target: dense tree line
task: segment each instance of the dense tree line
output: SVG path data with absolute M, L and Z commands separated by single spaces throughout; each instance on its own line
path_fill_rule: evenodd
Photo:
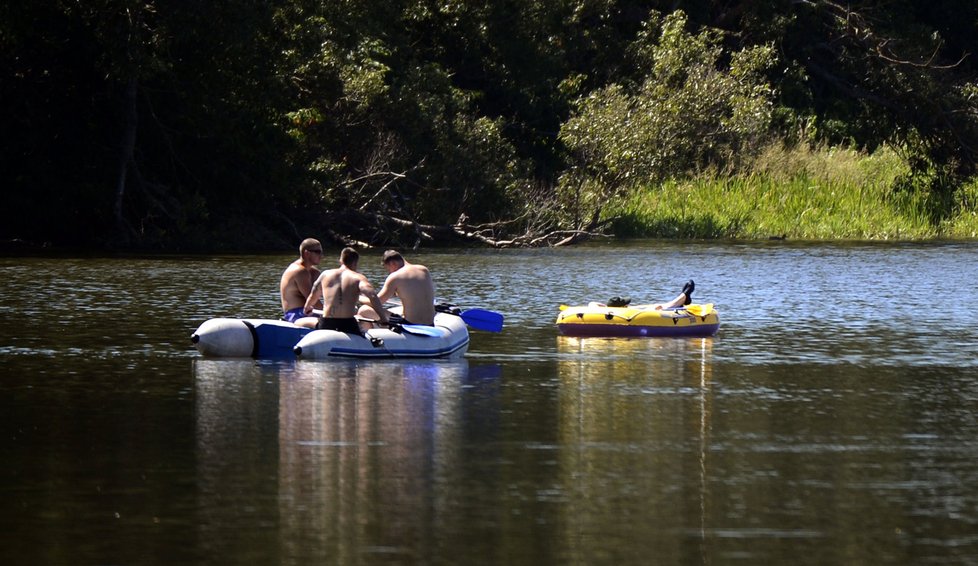
M 870 150 L 885 143 L 899 149 L 935 195 L 947 195 L 975 173 L 978 123 L 975 49 L 978 43 L 978 4 L 970 0 L 879 0 L 848 4 L 820 0 L 730 1 L 552 0 L 318 0 L 163 3 L 152 0 L 41 0 L 0 6 L 0 171 L 5 193 L 0 239 L 66 245 L 180 249 L 290 246 L 307 234 L 378 244 L 414 245 L 450 237 L 542 242 L 596 227 L 603 203 L 623 191 L 710 169 L 735 172 L 768 143 L 840 144 Z

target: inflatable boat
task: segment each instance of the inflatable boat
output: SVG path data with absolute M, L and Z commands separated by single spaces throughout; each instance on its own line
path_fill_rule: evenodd
M 712 304 L 693 304 L 671 309 L 656 310 L 654 305 L 638 305 L 622 307 L 612 307 L 594 303 L 586 306 L 561 306 L 556 323 L 561 334 L 569 336 L 622 337 L 702 337 L 715 335 L 719 328 L 719 316 Z
M 240 358 L 244 357 L 263 358 L 292 358 L 317 359 L 331 357 L 387 358 L 397 357 L 414 358 L 449 358 L 463 355 L 470 341 L 465 321 L 460 316 L 446 313 L 435 313 L 434 326 L 404 325 L 395 330 L 380 328 L 367 330 L 364 337 L 331 330 L 313 330 L 279 320 L 255 319 L 216 318 L 205 321 L 191 336 L 191 341 L 204 357 Z
M 368 358 L 456 358 L 465 354 L 469 343 L 469 335 L 464 321 L 459 316 L 445 313 L 436 313 L 433 326 L 404 325 L 397 330 L 381 328 L 367 330 L 364 337 L 331 330 L 314 330 L 304 335 L 293 347 L 294 354 L 300 359 L 323 359 L 335 357 Z

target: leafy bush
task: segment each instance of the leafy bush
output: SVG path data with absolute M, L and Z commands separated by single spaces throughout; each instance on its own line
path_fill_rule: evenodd
M 707 30 L 694 35 L 686 31 L 686 15 L 678 10 L 663 19 L 657 43 L 650 40 L 653 30 L 660 27 L 656 19 L 650 21 L 632 49 L 638 62 L 649 70 L 641 85 L 612 84 L 578 100 L 575 115 L 561 127 L 560 136 L 573 156 L 574 164 L 560 180 L 564 194 L 578 196 L 574 205 L 598 205 L 625 187 L 660 183 L 666 179 L 687 177 L 705 169 L 737 170 L 746 158 L 756 153 L 767 134 L 771 119 L 773 90 L 762 74 L 774 61 L 774 50 L 768 46 L 752 47 L 727 55 L 721 45 L 718 33 Z M 600 194 L 581 198 L 581 190 Z

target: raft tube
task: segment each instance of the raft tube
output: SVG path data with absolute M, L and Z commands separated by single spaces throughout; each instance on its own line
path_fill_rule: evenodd
M 384 328 L 369 329 L 364 337 L 331 330 L 315 330 L 302 337 L 292 350 L 299 359 L 322 359 L 339 357 L 356 358 L 458 358 L 466 353 L 469 342 L 469 335 L 465 323 L 459 316 L 445 313 L 436 313 L 433 326 L 405 325 L 400 332 Z
M 719 316 L 712 304 L 691 304 L 681 308 L 655 310 L 654 305 L 639 305 L 624 307 L 608 307 L 593 303 L 587 306 L 579 306 L 561 307 L 556 323 L 561 334 L 569 336 L 598 337 L 703 337 L 715 335 L 719 328 Z
M 258 319 L 215 318 L 205 321 L 192 335 L 190 340 L 204 357 L 242 358 L 246 357 L 261 358 L 294 358 L 293 348 L 300 339 L 313 330 L 280 320 Z

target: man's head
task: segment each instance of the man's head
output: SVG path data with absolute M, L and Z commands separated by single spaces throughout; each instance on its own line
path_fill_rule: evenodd
M 317 240 L 313 238 L 307 238 L 301 242 L 299 249 L 300 258 L 313 264 L 318 264 L 321 258 L 323 249 L 321 243 Z
M 340 257 L 340 262 L 346 267 L 355 271 L 357 268 L 360 256 L 358 252 L 354 249 L 346 246 L 341 252 Z
M 382 263 L 389 272 L 395 271 L 405 265 L 405 261 L 402 255 L 398 252 L 394 250 L 387 250 L 383 255 Z

